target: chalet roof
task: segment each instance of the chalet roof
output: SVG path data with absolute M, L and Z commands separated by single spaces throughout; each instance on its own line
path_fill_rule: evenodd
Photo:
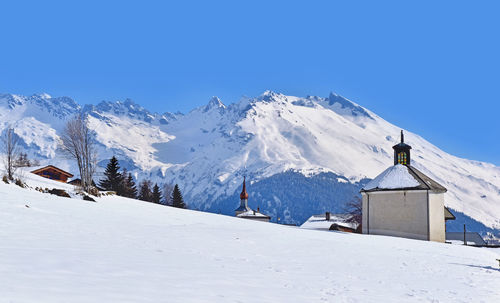
M 64 175 L 65 175 L 69 178 L 72 178 L 73 176 L 72 174 L 61 169 L 52 165 L 47 165 L 47 166 L 36 169 L 30 172 L 36 174 L 40 172 L 42 172 L 49 169 L 53 169 Z
M 399 190 L 429 190 L 434 192 L 443 193 L 447 191 L 446 188 L 411 165 L 404 165 L 398 164 L 388 168 L 365 186 L 360 192 L 390 191 Z
M 67 182 L 69 184 L 75 185 L 79 185 L 81 184 L 81 180 L 80 178 L 76 178 L 74 179 L 73 179 Z

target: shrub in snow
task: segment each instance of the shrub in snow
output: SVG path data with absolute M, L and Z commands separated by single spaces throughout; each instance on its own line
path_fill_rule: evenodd
M 4 183 L 9 184 L 8 178 L 5 174 L 2 178 L 3 182 L 6 182 Z
M 18 178 L 15 180 L 15 184 L 23 188 L 27 187 L 26 186 L 21 180 L 21 179 Z
M 97 197 L 101 197 L 99 196 L 101 195 L 99 191 L 96 187 L 92 186 L 87 190 L 88 195 L 89 194 Z
M 96 202 L 92 197 L 85 195 L 83 196 L 83 200 L 89 201 Z
M 65 190 L 53 188 L 54 189 L 52 189 L 48 191 L 51 195 L 52 194 L 63 197 L 71 198 L 70 196 Z

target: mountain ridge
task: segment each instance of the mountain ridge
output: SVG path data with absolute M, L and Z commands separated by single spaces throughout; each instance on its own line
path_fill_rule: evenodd
M 65 121 L 80 110 L 89 116 L 90 127 L 96 131 L 101 165 L 114 154 L 121 160 L 121 165 L 130 169 L 136 178 L 150 178 L 157 182 L 179 183 L 192 207 L 214 211 L 217 207 L 217 202 L 233 195 L 239 188 L 243 174 L 252 175 L 253 183 L 290 170 L 309 176 L 330 172 L 344 177 L 353 184 L 365 178 L 373 178 L 392 164 L 392 145 L 397 142 L 400 128 L 386 121 L 371 111 L 333 92 L 326 98 L 314 96 L 301 97 L 289 96 L 271 91 L 267 91 L 257 97 L 243 98 L 238 102 L 225 106 L 218 97 L 211 97 L 207 104 L 194 109 L 187 114 L 159 113 L 151 112 L 129 99 L 115 102 L 104 101 L 96 105 L 80 105 L 68 97 L 55 98 L 42 94 L 27 97 L 9 94 L 0 95 L 0 115 L 3 119 L 2 132 L 9 123 L 15 128 L 30 156 L 41 158 L 42 163 L 53 163 L 75 171 L 70 161 L 62 158 L 57 148 L 57 140 Z M 446 199 L 448 205 L 489 226 L 499 226 L 500 208 L 498 201 L 500 194 L 500 168 L 490 163 L 459 158 L 446 153 L 416 134 L 405 132 L 406 141 L 414 147 L 413 152 L 414 165 L 449 189 Z M 275 213 L 276 206 L 271 194 L 262 209 Z M 232 210 L 227 205 L 225 212 L 229 214 Z M 303 201 L 307 204 L 315 201 Z

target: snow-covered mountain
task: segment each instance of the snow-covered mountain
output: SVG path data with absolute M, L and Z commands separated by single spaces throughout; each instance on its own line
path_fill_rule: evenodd
M 53 98 L 46 94 L 34 95 L 29 97 L 9 94 L 0 95 L 0 130 L 4 131 L 8 125 L 12 125 L 30 156 L 40 159 L 42 163 L 51 163 L 76 172 L 70 161 L 62 157 L 57 147 L 58 137 L 66 120 L 79 111 L 88 115 L 91 128 L 96 131 L 99 148 L 100 164 L 104 166 L 113 154 L 120 158 L 120 165 L 132 171 L 138 179 L 147 177 L 159 182 L 178 183 L 191 207 L 230 214 L 239 203 L 237 195 L 244 175 L 249 179 L 250 206 L 260 208 L 275 218 L 280 216 L 286 221 L 298 223 L 313 214 L 327 210 L 340 211 L 343 203 L 357 193 L 361 187 L 393 163 L 392 146 L 399 141 L 400 128 L 386 121 L 371 111 L 341 96 L 332 93 L 326 98 L 310 96 L 303 98 L 267 91 L 257 98 L 243 98 L 239 102 L 225 106 L 217 97 L 211 98 L 207 105 L 197 108 L 186 114 L 152 113 L 130 100 L 81 106 L 68 97 Z M 500 229 L 500 167 L 488 163 L 458 158 L 443 151 L 416 134 L 405 131 L 405 141 L 412 146 L 412 164 L 447 188 L 446 205 L 491 228 Z

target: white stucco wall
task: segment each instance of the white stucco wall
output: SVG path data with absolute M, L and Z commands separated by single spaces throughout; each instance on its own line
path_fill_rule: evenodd
M 363 233 L 404 237 L 415 239 L 428 240 L 428 220 L 427 197 L 427 191 L 422 190 L 416 191 L 384 191 L 367 193 L 363 193 Z
M 428 192 L 425 190 L 420 190 L 416 191 L 385 191 L 366 193 L 362 193 L 362 233 L 369 234 L 386 235 L 441 242 L 445 241 L 444 198 L 444 193 L 438 193 Z
M 445 242 L 445 230 L 444 207 L 444 193 L 435 193 L 429 192 L 429 207 L 430 241 Z
M 368 234 L 368 196 L 366 193 L 362 193 L 362 233 L 364 234 Z

